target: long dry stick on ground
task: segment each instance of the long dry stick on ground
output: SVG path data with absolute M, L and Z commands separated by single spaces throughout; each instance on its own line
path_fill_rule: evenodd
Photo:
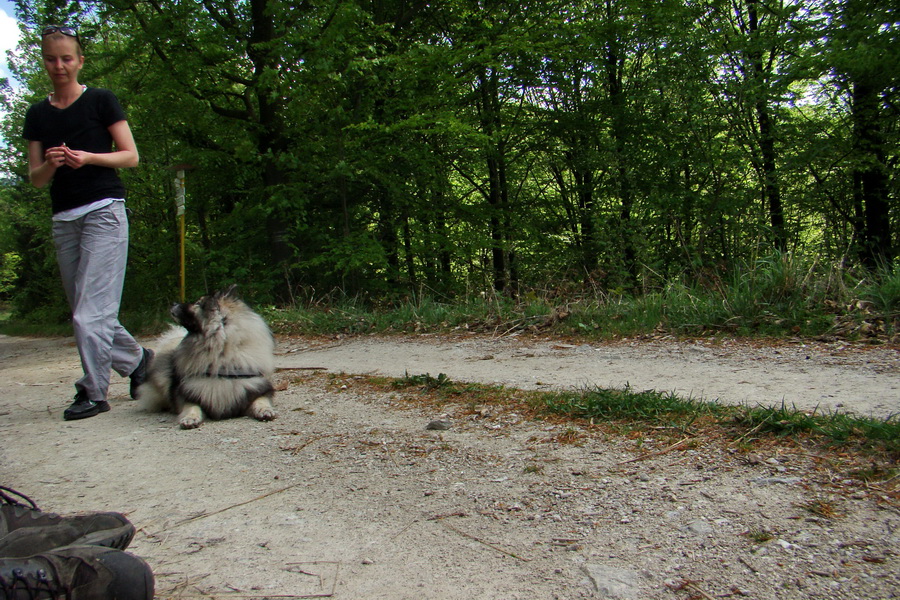
M 692 582 L 688 582 L 685 586 L 689 588 L 700 594 L 701 596 L 707 600 L 715 600 L 714 598 L 699 588 L 696 584 Z
M 503 554 L 524 562 L 530 562 L 530 559 L 518 555 L 514 553 L 510 552 L 470 534 L 460 530 L 452 526 L 441 518 L 435 519 L 435 520 L 448 529 L 462 536 L 477 542 Z
M 329 598 L 334 596 L 333 592 L 329 593 L 305 595 L 284 595 L 262 594 L 247 594 L 231 592 L 210 592 L 212 593 L 180 594 L 177 598 L 203 598 L 207 600 L 215 600 L 219 598 L 226 599 L 257 600 L 277 599 L 286 600 L 302 600 L 318 598 Z
M 258 501 L 294 488 L 301 485 L 305 485 L 306 482 L 299 482 L 289 486 L 272 491 L 252 499 L 222 508 L 213 512 L 203 513 L 177 522 L 161 531 L 167 531 L 194 521 L 216 515 L 227 511 L 236 508 Z
M 691 439 L 689 436 L 661 450 L 644 455 L 616 463 L 620 465 L 636 462 L 663 455 L 675 449 Z

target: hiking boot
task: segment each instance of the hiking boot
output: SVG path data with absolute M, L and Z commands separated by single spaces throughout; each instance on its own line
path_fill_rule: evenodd
M 91 401 L 83 390 L 80 390 L 75 394 L 73 403 L 64 411 L 64 420 L 77 420 L 92 417 L 102 412 L 106 412 L 110 410 L 110 404 L 106 401 Z
M 154 579 L 151 569 L 143 560 L 131 554 L 113 549 L 94 546 L 70 546 L 24 558 L 0 558 L 0 600 L 54 600 L 58 599 L 75 600 L 152 600 L 154 593 Z
M 94 545 L 122 549 L 126 548 L 135 534 L 135 528 L 124 515 L 114 512 L 101 512 L 63 516 L 53 513 L 40 511 L 32 500 L 13 490 L 0 486 L 0 557 L 23 557 L 70 545 Z M 29 506 L 15 500 L 5 492 L 10 492 L 28 501 Z
M 137 396 L 137 388 L 147 380 L 148 368 L 154 356 L 154 352 L 151 350 L 146 348 L 142 348 L 142 357 L 140 362 L 130 376 L 130 395 L 134 400 Z

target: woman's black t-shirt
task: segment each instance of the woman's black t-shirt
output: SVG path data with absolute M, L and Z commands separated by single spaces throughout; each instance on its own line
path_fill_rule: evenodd
M 108 90 L 97 88 L 86 88 L 78 99 L 64 110 L 55 107 L 46 99 L 31 106 L 26 114 L 23 137 L 30 141 L 40 141 L 44 150 L 64 144 L 73 149 L 95 153 L 109 153 L 112 149 L 113 141 L 108 129 L 110 125 L 126 119 L 125 113 L 114 94 Z M 50 187 L 53 214 L 108 198 L 125 198 L 125 188 L 115 169 L 88 164 L 76 170 L 64 165 L 57 169 Z

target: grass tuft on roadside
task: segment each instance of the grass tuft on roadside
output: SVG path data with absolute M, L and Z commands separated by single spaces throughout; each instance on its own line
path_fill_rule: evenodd
M 417 393 L 421 402 L 444 402 L 452 400 L 471 406 L 510 405 L 537 418 L 561 419 L 579 425 L 610 428 L 611 432 L 642 432 L 666 430 L 677 436 L 703 436 L 730 439 L 734 445 L 748 450 L 756 443 L 778 444 L 793 443 L 811 446 L 823 451 L 853 453 L 872 461 L 871 477 L 886 475 L 879 463 L 895 464 L 900 455 L 900 418 L 896 415 L 879 419 L 838 412 L 829 413 L 805 412 L 785 405 L 766 407 L 733 406 L 681 397 L 673 393 L 645 390 L 595 388 L 570 391 L 523 391 L 505 387 L 455 382 L 442 373 L 437 376 L 408 374 L 400 379 L 370 378 L 369 383 L 373 386 Z

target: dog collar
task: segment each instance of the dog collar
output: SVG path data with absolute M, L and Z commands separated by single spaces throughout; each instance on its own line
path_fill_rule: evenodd
M 241 379 L 250 378 L 261 377 L 264 375 L 260 372 L 231 372 L 226 369 L 220 369 L 216 372 L 208 371 L 205 375 L 206 377 L 215 378 Z

